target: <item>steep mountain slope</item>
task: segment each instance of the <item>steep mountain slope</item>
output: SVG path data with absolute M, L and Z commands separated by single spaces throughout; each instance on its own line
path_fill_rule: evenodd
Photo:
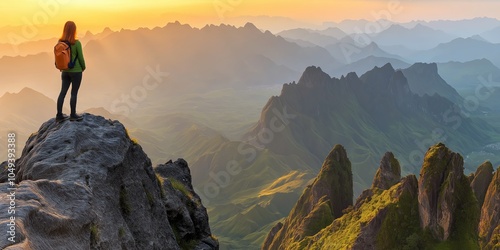
M 208 222 L 208 217 L 199 197 L 193 190 L 188 166 L 184 160 L 172 161 L 153 169 L 150 160 L 139 145 L 132 141 L 121 123 L 85 113 L 83 121 L 56 123 L 54 118 L 44 123 L 37 132 L 30 136 L 15 167 L 15 179 L 7 181 L 8 171 L 3 162 L 0 189 L 7 194 L 10 187 L 15 189 L 15 203 L 17 231 L 11 242 L 6 236 L 0 240 L 1 249 L 17 249 L 21 248 L 40 249 L 109 249 L 119 247 L 126 249 L 218 249 L 218 242 L 212 237 Z M 9 231 L 10 216 L 6 212 L 0 218 L 2 230 Z M 8 200 L 2 200 L 0 207 L 7 211 L 9 205 Z
M 458 62 L 438 63 L 438 70 L 440 75 L 463 96 L 478 103 L 481 106 L 487 107 L 496 113 L 495 116 L 499 116 L 500 107 L 500 103 L 497 101 L 500 96 L 500 69 L 487 59 L 482 59 L 465 62 Z
M 263 249 L 286 249 L 291 247 L 293 241 L 300 241 L 306 237 L 314 235 L 319 232 L 322 228 L 328 225 L 335 219 L 341 216 L 343 210 L 352 205 L 352 178 L 351 165 L 344 149 L 341 145 L 336 145 L 328 155 L 317 177 L 310 186 L 308 186 L 293 209 L 283 224 L 278 224 L 279 230 L 271 235 L 269 235 L 264 244 Z M 277 230 L 276 226 L 273 230 Z
M 459 93 L 444 80 L 441 77 L 438 73 L 438 69 L 437 64 L 433 63 L 429 64 L 421 63 L 416 63 L 410 67 L 402 70 L 403 73 L 408 80 L 411 91 L 421 96 L 425 94 L 431 96 L 437 94 L 448 99 L 458 105 L 463 105 L 464 99 Z
M 263 245 L 263 249 L 479 249 L 477 226 L 479 222 L 479 207 L 466 177 L 463 173 L 463 160 L 460 155 L 452 152 L 442 144 L 438 144 L 431 147 L 427 152 L 422 167 L 419 180 L 413 175 L 398 179 L 398 162 L 391 154 L 386 154 L 382 160 L 379 172 L 383 175 L 393 175 L 397 178 L 380 189 L 376 183 L 380 183 L 380 176 L 376 176 L 372 188 L 364 191 L 362 195 L 358 198 L 355 205 L 343 211 L 343 215 L 326 226 L 318 222 L 307 227 L 295 227 L 288 232 L 287 237 L 280 239 L 287 245 L 269 245 L 267 240 Z M 294 237 L 295 233 L 313 228 L 319 233 L 305 237 Z M 299 207 L 300 201 L 312 196 L 306 190 L 295 207 Z M 293 219 L 301 220 L 301 216 L 295 217 L 291 212 L 284 224 Z M 269 235 L 268 239 L 278 236 L 280 232 L 273 229 Z M 393 167 L 387 167 L 389 158 Z
M 497 83 L 500 82 L 500 68 L 496 66 L 490 61 L 486 59 L 480 59 L 466 62 L 456 62 L 438 63 L 438 71 L 444 80 L 456 89 L 460 94 L 473 94 L 479 86 L 485 82 Z M 500 87 L 500 86 L 492 86 L 494 87 Z

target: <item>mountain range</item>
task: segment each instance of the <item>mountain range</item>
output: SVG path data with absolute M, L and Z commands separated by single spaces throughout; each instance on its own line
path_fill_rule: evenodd
M 153 165 L 162 164 L 178 157 L 186 159 L 190 166 L 193 188 L 207 207 L 212 232 L 219 237 L 222 249 L 252 249 L 260 247 L 276 224 L 285 221 L 298 200 L 313 200 L 318 206 L 311 209 L 327 216 L 327 221 L 333 221 L 348 213 L 340 211 L 352 204 L 342 197 L 342 209 L 336 206 L 333 198 L 328 201 L 317 196 L 300 198 L 321 171 L 322 162 L 336 144 L 342 144 L 349 157 L 352 176 L 352 199 L 363 195 L 363 191 L 372 186 L 373 176 L 377 176 L 380 156 L 391 150 L 398 157 L 401 175 L 418 174 L 428 148 L 438 142 L 443 142 L 464 156 L 464 174 L 476 171 L 476 167 L 487 159 L 494 165 L 500 165 L 497 128 L 500 123 L 496 91 L 476 108 L 470 106 L 471 97 L 476 97 L 477 75 L 497 79 L 496 45 L 483 40 L 479 36 L 445 42 L 447 36 L 460 36 L 448 29 L 441 29 L 428 24 L 401 24 L 380 32 L 384 47 L 374 40 L 367 46 L 357 46 L 355 34 L 326 24 L 320 27 L 285 31 L 277 35 L 261 30 L 250 23 L 242 27 L 209 25 L 200 29 L 178 23 L 171 23 L 165 26 L 149 29 L 111 31 L 106 29 L 101 35 L 85 34 L 85 55 L 89 64 L 80 93 L 79 112 L 89 112 L 122 122 L 133 141 L 138 142 L 151 159 Z M 24 56 L 0 58 L 0 92 L 13 88 L 17 94 L 6 94 L 0 98 L 3 135 L 15 128 L 21 142 L 26 141 L 31 133 L 38 131 L 39 124 L 54 116 L 55 102 L 60 86 L 59 73 L 53 69 L 50 52 Z M 428 50 L 418 51 L 398 42 L 418 35 L 418 29 L 432 30 L 444 43 Z M 414 180 L 410 177 L 389 193 L 377 192 L 371 198 L 383 197 L 398 191 L 414 193 Z M 398 38 L 390 30 L 402 29 L 406 35 Z M 358 216 L 363 211 L 370 211 L 368 205 L 350 214 Z M 305 234 L 318 233 L 326 223 Z M 353 21 L 344 23 L 346 27 L 362 23 Z M 328 216 L 328 207 L 335 207 L 333 216 Z M 400 196 L 387 202 L 398 204 Z M 430 38 L 425 42 L 429 48 L 434 40 Z M 370 38 L 377 34 L 367 33 Z
M 369 36 L 365 35 L 381 46 L 388 46 L 403 45 L 410 49 L 417 50 L 425 50 L 433 48 L 441 43 L 445 43 L 457 38 L 457 37 L 440 30 L 436 30 L 418 23 L 414 28 L 407 28 L 400 25 L 393 25 L 377 34 Z
M 498 67 L 500 64 L 499 55 L 500 57 L 500 44 L 494 44 L 472 38 L 458 38 L 449 42 L 441 44 L 434 48 L 415 54 L 412 58 L 417 61 L 432 62 L 445 63 L 451 61 L 465 62 L 484 58 L 490 61 Z
M 238 247 L 225 240 L 238 238 L 247 244 L 254 244 L 263 240 L 262 230 L 270 229 L 269 221 L 275 221 L 284 216 L 283 212 L 291 209 L 290 198 L 296 197 L 318 170 L 315 166 L 321 165 L 321 158 L 329 153 L 324 149 L 330 148 L 336 143 L 344 144 L 351 155 L 354 188 L 353 192 L 356 197 L 368 186 L 376 171 L 377 154 L 382 154 L 388 149 L 406 157 L 401 159 L 402 173 L 418 173 L 418 164 L 430 144 L 443 140 L 465 154 L 494 142 L 497 130 L 480 119 L 462 117 L 456 112 L 454 103 L 439 95 L 417 95 L 411 91 L 407 79 L 401 71 L 396 71 L 388 64 L 381 68 L 376 68 L 359 77 L 353 73 L 341 78 L 331 78 L 318 67 L 309 67 L 297 83 L 285 84 L 280 95 L 272 97 L 263 109 L 260 120 L 245 137 L 245 142 L 225 142 L 222 147 L 201 157 L 193 163 L 194 174 L 193 179 L 210 204 L 209 213 L 214 219 L 213 230 L 224 237 L 220 240 L 231 248 Z M 227 169 L 234 164 L 240 171 L 234 175 L 228 174 Z M 473 167 L 476 162 L 467 162 L 467 171 L 474 171 Z

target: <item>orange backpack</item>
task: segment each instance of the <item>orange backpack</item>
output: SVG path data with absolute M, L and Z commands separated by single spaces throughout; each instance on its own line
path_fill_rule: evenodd
M 71 69 L 73 68 L 75 64 L 78 57 L 78 53 L 76 56 L 74 60 L 75 61 L 71 61 L 72 53 L 70 43 L 66 41 L 60 41 L 54 46 L 55 64 L 56 68 L 62 71 L 64 70 Z

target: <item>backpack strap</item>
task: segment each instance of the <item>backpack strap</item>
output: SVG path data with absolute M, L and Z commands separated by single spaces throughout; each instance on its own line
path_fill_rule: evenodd
M 70 60 L 72 60 L 71 59 L 73 55 L 73 50 L 71 48 L 71 43 L 68 41 L 62 41 L 65 43 L 69 46 L 70 52 L 71 53 L 70 56 Z M 73 67 L 78 59 L 78 51 L 77 49 L 75 59 L 73 61 L 70 61 Z

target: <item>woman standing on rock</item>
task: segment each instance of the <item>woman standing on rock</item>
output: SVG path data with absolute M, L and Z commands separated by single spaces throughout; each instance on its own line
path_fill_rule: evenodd
M 82 46 L 80 41 L 76 39 L 76 24 L 72 21 L 67 21 L 64 27 L 62 35 L 58 42 L 65 42 L 70 44 L 71 50 L 71 62 L 76 61 L 73 68 L 70 68 L 62 71 L 61 75 L 62 83 L 62 87 L 57 102 L 57 110 L 56 121 L 59 122 L 66 120 L 68 117 L 62 113 L 62 110 L 65 97 L 70 85 L 72 85 L 70 103 L 71 113 L 69 119 L 72 121 L 77 121 L 82 120 L 82 117 L 76 114 L 77 95 L 82 79 L 83 72 L 86 68 L 85 62 L 82 50 Z

